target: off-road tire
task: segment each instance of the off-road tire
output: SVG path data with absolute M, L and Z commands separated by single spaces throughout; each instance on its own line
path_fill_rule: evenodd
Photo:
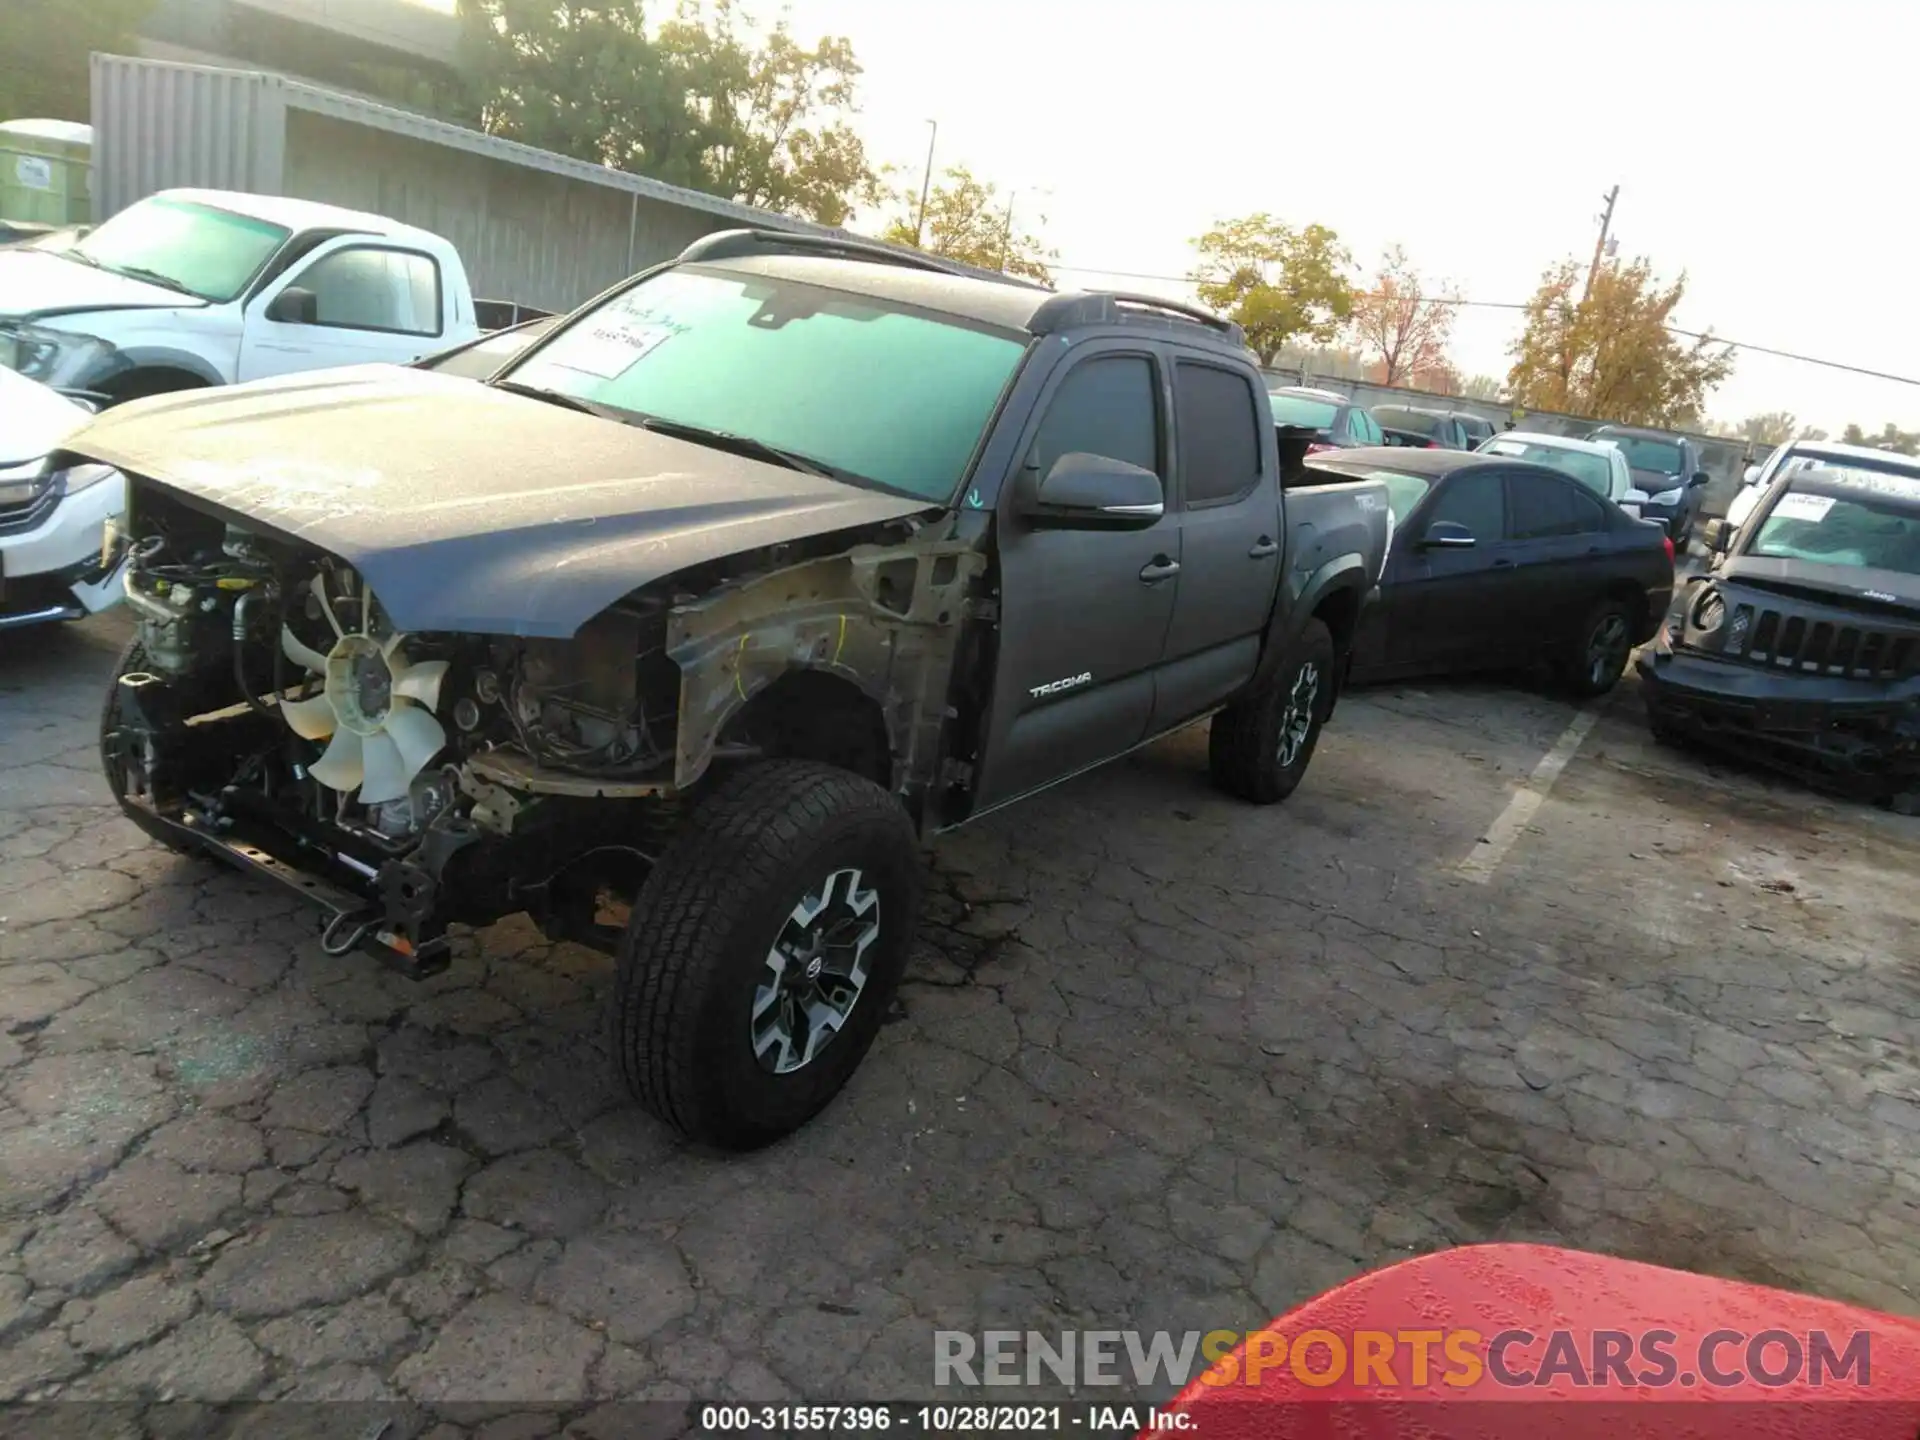
M 1633 653 L 1631 608 L 1624 600 L 1608 597 L 1598 601 L 1589 609 L 1565 643 L 1557 669 L 1562 685 L 1576 698 L 1591 699 L 1611 692 L 1619 682 Z M 1603 627 L 1618 640 L 1609 644 L 1603 660 L 1595 655 Z
M 789 1134 L 822 1110 L 846 1084 L 876 1036 L 900 980 L 919 913 L 921 879 L 915 830 L 897 801 L 877 784 L 841 769 L 810 761 L 769 761 L 751 766 L 727 778 L 692 808 L 642 888 L 619 948 L 611 1010 L 611 1051 L 622 1080 L 640 1106 L 691 1139 L 731 1151 L 757 1148 Z M 751 1036 L 753 1001 L 771 950 L 795 906 L 827 876 L 845 867 L 856 867 L 880 895 L 880 934 L 872 942 L 866 982 L 841 1028 L 810 1061 L 788 1074 L 771 1074 L 755 1057 Z
M 169 849 L 182 854 L 196 854 L 195 847 L 169 828 L 159 823 L 147 812 L 128 802 L 125 792 L 125 779 L 110 738 L 117 727 L 121 676 L 145 670 L 146 656 L 136 638 L 129 641 L 121 653 L 103 697 L 99 738 L 102 773 L 117 805 L 125 816 L 148 837 Z
M 1331 633 L 1323 621 L 1309 620 L 1284 661 L 1265 685 L 1222 710 L 1210 721 L 1209 766 L 1212 782 L 1227 795 L 1264 806 L 1286 800 L 1304 777 L 1334 698 L 1336 653 Z M 1317 679 L 1304 737 L 1298 740 L 1289 761 L 1283 763 L 1282 756 L 1291 702 L 1308 666 L 1316 667 Z

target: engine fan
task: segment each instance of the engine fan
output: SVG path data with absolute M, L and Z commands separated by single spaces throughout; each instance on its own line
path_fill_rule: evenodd
M 342 792 L 358 789 L 360 804 L 373 805 L 406 797 L 411 781 L 446 744 L 446 732 L 434 716 L 447 667 L 446 661 L 409 662 L 401 632 L 382 640 L 369 633 L 373 609 L 370 595 L 361 600 L 358 631 L 342 627 L 326 594 L 323 577 L 315 576 L 310 587 L 321 613 L 334 631 L 335 642 L 325 655 L 309 646 L 283 624 L 280 646 L 288 658 L 322 680 L 322 693 L 309 699 L 280 701 L 288 726 L 305 739 L 331 742 L 309 773 L 324 785 Z

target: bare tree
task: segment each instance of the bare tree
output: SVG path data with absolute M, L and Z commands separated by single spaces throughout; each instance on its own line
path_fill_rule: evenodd
M 1457 298 L 1448 287 L 1430 284 L 1412 264 L 1401 246 L 1395 244 L 1385 252 L 1371 288 L 1354 296 L 1351 328 L 1359 344 L 1383 369 L 1382 384 L 1404 384 L 1415 375 L 1440 373 L 1446 365 L 1445 350 L 1451 335 L 1454 306 L 1445 302 Z

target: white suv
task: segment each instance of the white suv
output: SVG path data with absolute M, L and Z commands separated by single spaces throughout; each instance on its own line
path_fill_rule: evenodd
M 1753 512 L 1774 481 L 1815 465 L 1846 465 L 1865 462 L 1875 469 L 1889 468 L 1920 473 L 1920 460 L 1885 450 L 1826 441 L 1792 440 L 1777 446 L 1762 464 L 1748 467 L 1743 478 L 1742 487 L 1730 504 L 1724 528 L 1727 544 Z
M 120 598 L 116 555 L 107 554 L 106 521 L 125 512 L 125 478 L 111 467 L 89 463 L 61 464 L 55 460 L 63 443 L 90 420 L 90 407 L 5 368 L 0 368 L 0 630 L 81 617 L 108 607 Z

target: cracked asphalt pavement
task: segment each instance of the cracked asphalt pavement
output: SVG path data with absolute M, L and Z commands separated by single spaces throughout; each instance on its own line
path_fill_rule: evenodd
M 1457 869 L 1570 720 L 1567 704 L 1493 683 L 1398 688 L 1349 696 L 1290 803 L 1258 811 L 1207 788 L 1203 733 L 1181 736 L 930 845 L 931 909 L 896 1014 L 845 1096 L 793 1140 L 744 1158 L 687 1149 L 615 1092 L 600 1033 L 609 962 L 514 922 L 462 938 L 450 972 L 417 986 L 362 958 L 323 955 L 312 916 L 278 891 L 150 844 L 113 809 L 95 763 L 96 708 L 127 621 L 113 614 L 61 631 L 0 635 L 0 1399 L 408 1399 L 445 1436 L 595 1434 L 595 1406 L 626 1399 L 931 1398 L 934 1329 L 1203 1329 L 1251 1326 L 1357 1271 L 1444 1245 L 1509 1238 L 1562 1243 L 1920 1314 L 1920 1095 L 1915 1092 L 1920 826 L 1653 746 L 1629 683 L 1615 698 L 1488 884 Z M 500 1406 L 484 1420 L 432 1411 L 459 1401 Z

